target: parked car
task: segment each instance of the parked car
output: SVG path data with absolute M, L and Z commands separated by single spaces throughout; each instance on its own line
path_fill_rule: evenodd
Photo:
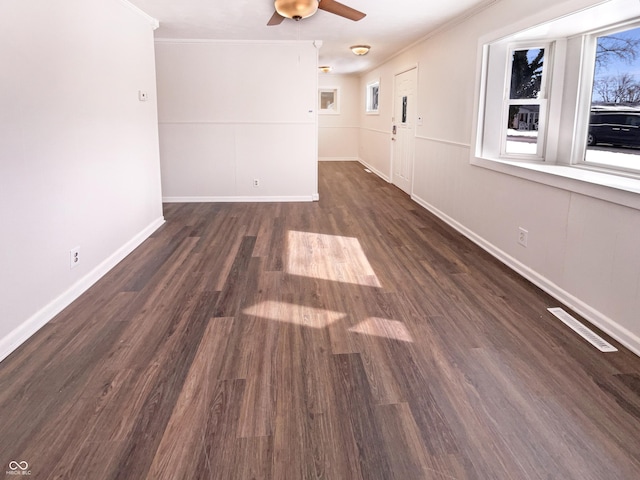
M 591 114 L 587 145 L 592 146 L 601 143 L 611 144 L 616 146 L 633 147 L 640 146 L 640 110 L 620 110 L 613 108 L 606 110 L 592 110 Z

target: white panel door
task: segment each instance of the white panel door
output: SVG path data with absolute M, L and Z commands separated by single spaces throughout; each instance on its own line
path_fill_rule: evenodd
M 394 108 L 392 146 L 392 183 L 407 193 L 411 194 L 413 170 L 416 110 L 416 99 L 417 67 L 395 76 L 394 87 Z

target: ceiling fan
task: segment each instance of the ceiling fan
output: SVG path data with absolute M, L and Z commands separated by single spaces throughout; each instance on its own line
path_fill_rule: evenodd
M 318 9 L 355 21 L 361 20 L 366 14 L 345 5 L 335 0 L 274 0 L 275 12 L 267 24 L 269 26 L 279 25 L 286 18 L 290 18 L 297 21 L 315 14 Z

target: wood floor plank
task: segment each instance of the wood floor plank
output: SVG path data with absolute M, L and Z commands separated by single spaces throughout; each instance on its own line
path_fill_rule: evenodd
M 237 434 L 241 403 L 244 394 L 245 380 L 238 379 L 236 380 L 223 380 L 218 382 L 206 410 L 209 412 L 202 437 L 202 446 L 199 458 L 184 477 L 180 472 L 181 478 L 190 479 L 198 479 L 205 478 L 219 480 L 234 478 L 237 467 L 234 463 L 237 444 Z
M 376 420 L 370 390 L 362 362 L 358 354 L 339 354 L 333 356 L 332 371 L 336 384 L 336 394 L 340 416 L 350 423 L 353 438 L 357 447 L 357 456 L 363 479 L 385 479 L 392 478 L 391 466 L 385 449 L 381 442 L 384 435 L 382 427 Z
M 24 452 L 39 444 L 34 439 L 41 435 L 46 438 L 50 430 L 56 430 L 58 422 L 63 422 L 69 405 L 81 395 L 83 386 L 88 382 L 92 371 L 119 337 L 125 326 L 123 322 L 108 322 L 95 329 L 93 336 L 84 338 L 82 343 L 77 343 L 66 352 L 32 377 L 23 379 L 15 385 L 14 396 L 6 398 L 2 403 L 4 415 L 0 415 L 0 431 L 14 433 L 10 436 L 0 436 L 0 452 Z
M 138 414 L 132 423 L 126 446 L 118 465 L 116 478 L 144 478 L 151 465 L 157 449 L 183 387 L 217 300 L 218 293 L 203 294 L 195 303 L 192 311 L 188 311 L 179 318 L 166 340 L 158 349 L 150 366 L 163 365 L 155 374 L 140 378 L 140 386 L 133 390 L 140 392 L 142 403 Z
M 219 300 L 214 313 L 214 317 L 232 317 L 237 316 L 240 307 L 244 298 L 247 293 L 246 284 L 251 278 L 255 279 L 255 275 L 249 275 L 247 271 L 252 257 L 252 254 L 256 239 L 255 237 L 244 237 L 243 239 L 223 288 L 221 292 Z
M 144 263 L 145 268 L 140 271 L 136 276 L 132 278 L 130 283 L 124 287 L 124 291 L 140 291 L 160 270 L 176 264 L 168 261 L 171 256 L 175 254 L 182 254 L 184 251 L 183 246 L 186 239 L 190 238 L 191 229 L 189 226 L 185 226 L 164 246 L 160 249 L 155 251 L 155 255 Z
M 147 478 L 152 479 L 171 478 L 180 472 L 190 472 L 191 478 L 197 478 L 197 472 L 193 472 L 194 465 L 199 461 L 204 445 L 204 437 L 211 412 L 209 408 L 214 401 L 220 379 L 219 375 L 227 345 L 226 340 L 234 324 L 234 318 L 216 318 L 209 321 L 180 394 L 152 462 Z M 190 428 L 183 427 L 190 424 Z
M 220 291 L 224 289 L 243 241 L 245 228 L 237 217 L 232 217 L 225 215 L 221 215 L 220 221 L 209 225 L 206 234 L 200 238 L 196 251 L 201 255 L 194 269 L 196 273 L 200 278 L 200 288 L 204 290 Z M 220 231 L 229 233 L 227 235 L 220 235 Z
M 236 446 L 233 459 L 228 462 L 232 467 L 232 478 L 258 480 L 272 480 L 272 475 L 271 470 L 273 451 L 273 436 L 262 437 L 240 438 L 236 440 Z
M 362 478 L 359 474 L 360 467 L 357 457 L 357 451 L 350 428 L 344 424 L 340 424 L 335 416 L 337 396 L 333 389 L 325 394 L 332 400 L 325 403 L 320 400 L 318 390 L 331 388 L 330 384 L 316 384 L 317 378 L 310 378 L 310 373 L 316 366 L 314 354 L 309 355 L 305 335 L 311 333 L 298 325 L 291 324 L 282 329 L 277 349 L 276 361 L 279 365 L 276 396 L 277 400 L 274 424 L 273 441 L 272 478 L 302 478 L 307 479 Z M 325 382 L 331 375 L 327 362 L 321 362 L 328 369 L 319 375 L 325 376 Z M 317 413 L 318 408 L 327 408 L 327 413 Z M 346 439 L 346 444 L 340 439 Z
M 404 402 L 404 391 L 398 384 L 396 375 L 392 369 L 393 359 L 389 358 L 385 342 L 390 339 L 397 340 L 401 342 L 409 340 L 410 336 L 402 322 L 397 320 L 390 308 L 379 296 L 379 292 L 374 289 L 361 286 L 355 286 L 348 289 L 350 296 L 350 311 L 355 320 L 353 324 L 345 325 L 346 330 L 345 335 L 350 336 L 352 344 L 356 345 L 366 373 L 373 404 L 391 404 Z
M 273 424 L 275 413 L 275 376 L 277 367 L 274 363 L 274 357 L 280 329 L 271 321 L 260 318 L 246 319 L 248 326 L 247 330 L 257 337 L 251 341 L 245 342 L 246 348 L 253 355 L 248 359 L 245 391 L 240 416 L 238 437 L 259 437 L 268 436 L 273 433 Z
M 426 450 L 418 427 L 414 419 L 409 405 L 405 403 L 396 403 L 398 404 L 376 406 L 374 412 L 382 430 L 386 433 L 382 436 L 391 466 L 391 477 L 399 480 L 411 478 L 427 478 L 437 480 L 447 480 L 453 478 L 461 478 L 461 468 L 459 467 L 452 471 L 451 460 L 453 456 L 444 456 L 447 463 L 443 464 L 442 456 L 433 456 Z M 457 472 L 455 477 L 450 473 Z M 396 452 L 404 452 L 400 455 Z

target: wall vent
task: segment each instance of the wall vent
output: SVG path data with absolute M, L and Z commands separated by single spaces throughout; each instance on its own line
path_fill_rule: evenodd
M 586 327 L 572 316 L 561 308 L 556 307 L 546 309 L 565 324 L 598 349 L 603 352 L 614 352 L 618 351 L 617 348 L 610 344 L 588 328 Z

